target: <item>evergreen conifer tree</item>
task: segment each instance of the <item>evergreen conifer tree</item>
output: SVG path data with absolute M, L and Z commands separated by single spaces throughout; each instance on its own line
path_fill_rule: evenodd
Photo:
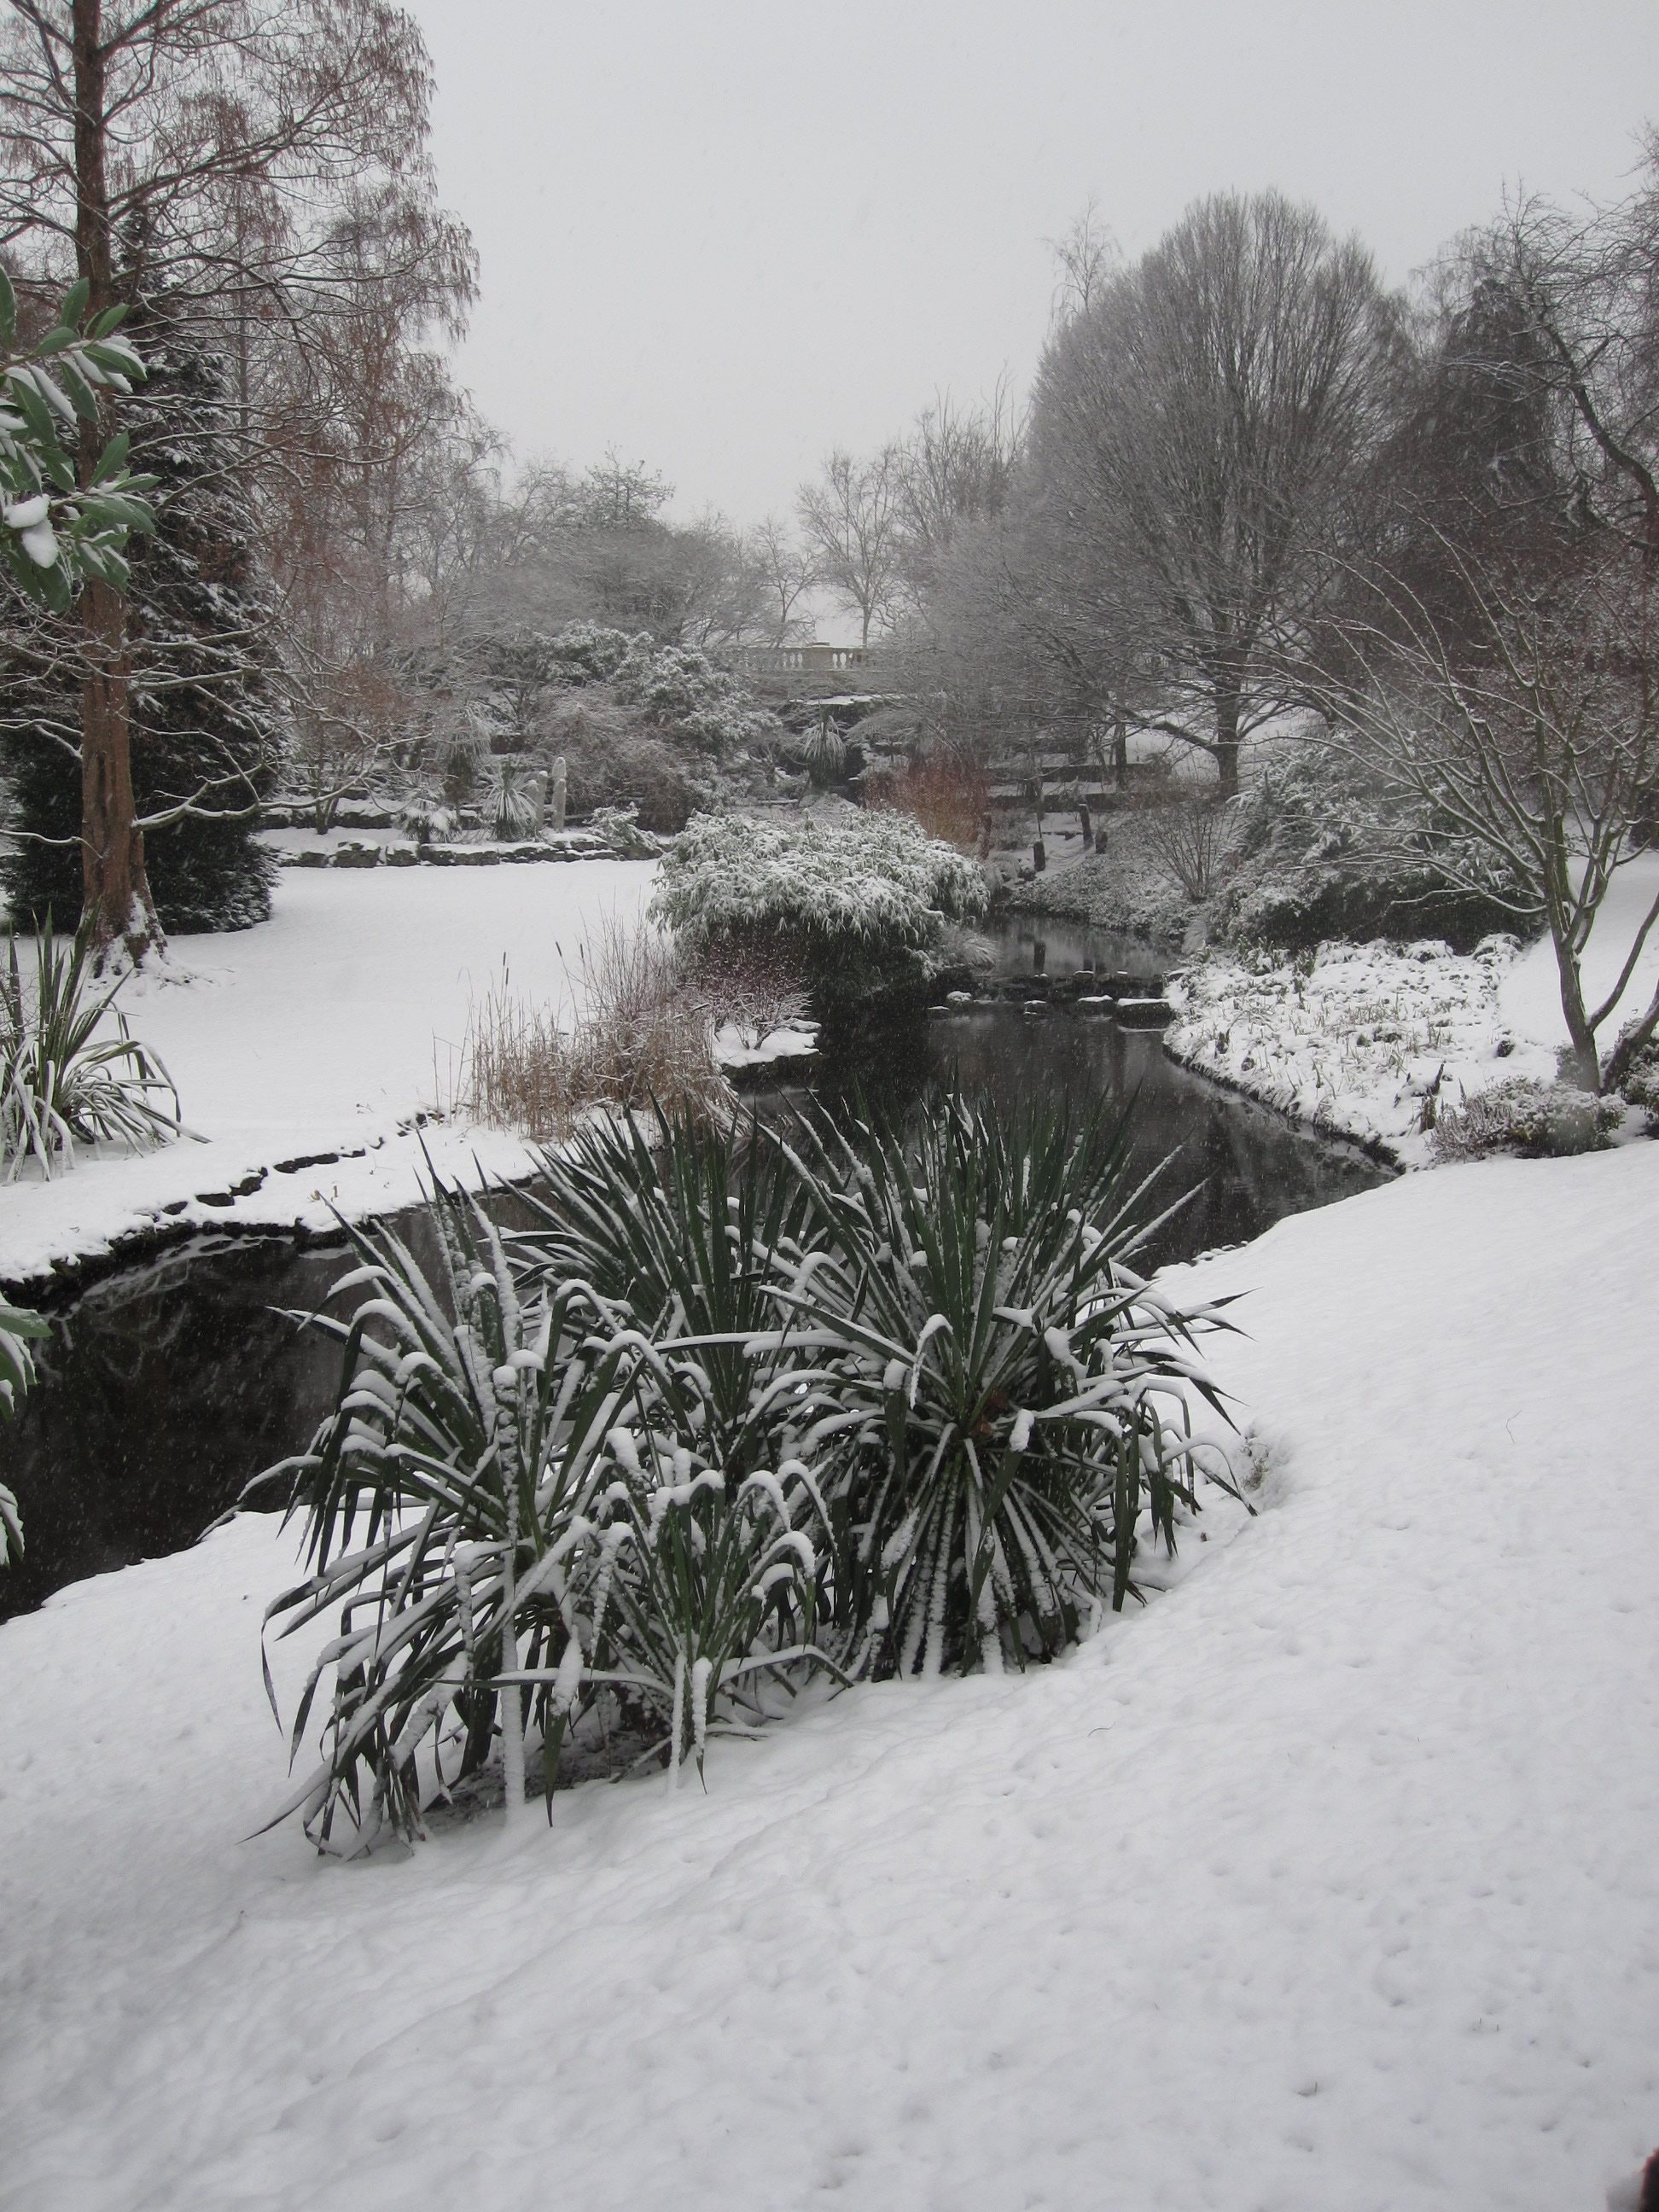
M 253 836 L 277 756 L 279 725 L 269 621 L 254 557 L 252 508 L 235 469 L 222 362 L 192 345 L 155 308 L 136 312 L 127 325 L 151 367 L 148 383 L 125 409 L 135 464 L 155 475 L 155 534 L 132 545 L 128 624 L 132 662 L 131 765 L 139 815 L 162 819 L 145 834 L 152 891 L 168 929 L 183 933 L 245 927 L 268 917 L 273 866 Z M 75 625 L 10 595 L 0 609 L 0 668 L 5 681 L 0 742 L 11 799 L 6 823 L 12 848 L 0 865 L 13 921 L 24 927 L 52 912 L 58 927 L 71 927 L 82 904 L 80 776 L 70 750 L 78 740 L 79 663 Z M 169 810 L 192 805 L 171 822 Z

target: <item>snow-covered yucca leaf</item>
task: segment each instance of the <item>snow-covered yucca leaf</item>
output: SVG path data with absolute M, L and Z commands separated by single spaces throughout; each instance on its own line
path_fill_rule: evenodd
M 289 1482 L 290 1515 L 304 1514 L 310 1576 L 266 1609 L 285 1635 L 339 1607 L 339 1636 L 320 1652 L 300 1701 L 290 1741 L 296 1755 L 323 1674 L 333 1671 L 333 1700 L 323 1763 L 276 1817 L 297 1809 L 325 1844 L 343 1802 L 357 1825 L 416 1832 L 421 1796 L 414 1755 L 432 1735 L 435 1786 L 445 1787 L 444 1746 L 453 1743 L 459 1775 L 481 1766 L 492 1748 L 502 1661 L 514 1672 L 527 1635 L 530 1666 L 558 1662 L 575 1626 L 568 1590 L 592 1497 L 609 1468 L 601 1449 L 642 1348 L 583 1285 L 567 1283 L 521 1300 L 497 1232 L 480 1206 L 435 1178 L 428 1214 L 440 1251 L 435 1282 L 390 1228 L 342 1224 L 357 1261 L 331 1294 L 360 1293 L 351 1317 L 295 1316 L 340 1340 L 344 1353 L 337 1402 L 306 1452 L 267 1471 L 253 1486 Z M 371 1805 L 365 1817 L 359 1775 L 371 1780 Z
M 1131 1188 L 1127 1169 L 1128 1113 L 1112 1119 L 1103 1103 L 1075 1122 L 1067 1107 L 1036 1101 L 1006 1117 L 958 1092 L 933 1095 L 908 1132 L 872 1115 L 845 1136 L 821 1119 L 809 1127 L 799 1155 L 828 1247 L 776 1294 L 806 1332 L 843 1352 L 832 1382 L 813 1385 L 800 1443 L 846 1516 L 842 1607 L 852 1665 L 906 1673 L 1051 1653 L 1079 1633 L 1103 1602 L 1119 1607 L 1130 1590 L 1139 1516 L 1172 1547 L 1177 1503 L 1194 1510 L 1196 1470 L 1188 1432 L 1188 1389 L 1218 1403 L 1191 1349 L 1194 1328 L 1218 1324 L 1214 1309 L 1183 1316 L 1150 1291 L 1126 1263 L 1185 1200 L 1146 1219 L 1143 1203 L 1157 1174 Z
M 729 1132 L 659 1113 L 590 1122 L 567 1146 L 542 1153 L 540 1185 L 521 1194 L 533 1224 L 508 1238 L 517 1261 L 532 1280 L 586 1279 L 662 1346 L 675 1347 L 674 1371 L 684 1399 L 681 1413 L 714 1460 L 738 1479 L 769 1459 L 778 1417 L 772 1394 L 780 1316 L 772 1292 L 778 1257 L 800 1255 L 817 1224 L 793 1161 L 758 1129 Z
M 116 1140 L 140 1149 L 178 1137 L 183 1130 L 178 1093 L 158 1054 L 130 1036 L 125 1019 L 116 1015 L 116 1035 L 99 1032 L 125 977 L 98 991 L 89 988 L 96 916 L 86 917 L 67 950 L 55 939 L 49 914 L 38 942 L 33 994 L 24 991 L 14 939 L 9 939 L 6 969 L 0 976 L 0 1154 L 9 1182 L 32 1154 L 49 1179 L 57 1166 L 73 1166 L 76 1144 Z

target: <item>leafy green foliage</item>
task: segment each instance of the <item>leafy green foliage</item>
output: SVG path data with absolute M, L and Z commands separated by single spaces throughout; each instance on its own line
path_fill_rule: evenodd
M 1125 1125 L 1036 1107 L 1007 1121 L 951 1095 L 930 1100 L 909 1135 L 871 1119 L 844 1134 L 816 1120 L 791 1141 L 675 1121 L 597 1121 L 544 1163 L 529 1224 L 502 1235 L 475 1202 L 436 1183 L 430 1211 L 440 1264 L 431 1278 L 386 1229 L 347 1230 L 359 1262 L 335 1288 L 359 1297 L 350 1318 L 307 1316 L 344 1347 L 338 1402 L 307 1451 L 261 1480 L 290 1479 L 290 1510 L 305 1516 L 310 1576 L 269 1608 L 286 1635 L 339 1607 L 339 1632 L 319 1653 L 293 1726 L 297 1753 L 325 1673 L 334 1679 L 322 1761 L 286 1805 L 325 1844 L 343 1806 L 359 1829 L 417 1832 L 422 1798 L 484 1764 L 499 1728 L 509 1792 L 522 1788 L 522 1689 L 549 1795 L 568 1734 L 616 1711 L 673 1775 L 717 1731 L 749 1732 L 812 1668 L 847 1675 L 1018 1663 L 1054 1652 L 1134 1592 L 1137 1547 L 1174 1540 L 1205 1468 L 1188 1428 L 1188 1392 L 1217 1403 L 1192 1347 L 1216 1313 L 1176 1314 L 1127 1264 L 1164 1218 L 1140 1223 L 1146 1186 L 1127 1188 Z
M 179 1095 L 157 1054 L 131 1037 L 124 1017 L 116 1015 L 116 1034 L 100 1031 L 125 976 L 99 992 L 88 989 L 97 916 L 85 917 L 68 949 L 54 938 L 49 915 L 38 942 L 33 992 L 23 990 L 15 939 L 9 939 L 8 971 L 0 980 L 0 1152 L 9 1182 L 32 1153 L 48 1178 L 57 1165 L 72 1166 L 76 1142 L 118 1141 L 139 1148 L 167 1140 L 182 1133 Z
M 73 287 L 62 303 L 58 323 L 31 348 L 16 349 L 16 299 L 4 270 L 0 269 L 0 556 L 25 594 L 59 612 L 68 610 L 75 586 L 88 574 L 123 589 L 129 575 L 124 551 L 130 534 L 151 531 L 154 519 L 143 495 L 155 482 L 127 468 L 128 438 L 118 434 L 106 446 L 87 488 L 81 488 L 61 433 L 81 423 L 96 428 L 102 395 L 128 392 L 145 374 L 139 355 L 118 332 L 126 310 L 116 307 L 86 322 L 88 288 L 84 279 Z

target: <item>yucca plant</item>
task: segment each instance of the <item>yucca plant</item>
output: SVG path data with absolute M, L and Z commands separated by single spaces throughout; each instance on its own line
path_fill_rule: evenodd
M 821 1227 L 793 1159 L 756 1127 L 731 1131 L 653 1109 L 650 1115 L 589 1124 L 567 1148 L 541 1154 L 540 1188 L 520 1194 L 532 1222 L 507 1240 L 528 1281 L 586 1281 L 672 1355 L 686 1396 L 678 1418 L 708 1459 L 737 1481 L 761 1465 L 774 1464 L 784 1394 L 804 1387 L 790 1328 L 773 1295 L 780 1260 L 798 1263 Z
M 360 1833 L 418 1832 L 422 1789 L 416 1755 L 425 1745 L 437 1786 L 476 1771 L 491 1755 L 498 1730 L 508 1809 L 523 1802 L 525 1728 L 520 1692 L 528 1686 L 550 1799 L 565 1733 L 605 1689 L 662 1716 L 674 1765 L 687 1747 L 701 1754 L 714 1705 L 743 1704 L 758 1671 L 829 1662 L 809 1641 L 821 1560 L 805 1531 L 808 1506 L 823 1516 L 804 1468 L 775 1476 L 744 1456 L 765 1423 L 742 1419 L 731 1380 L 742 1342 L 677 1333 L 656 1303 L 644 1328 L 628 1303 L 539 1252 L 518 1280 L 500 1235 L 478 1204 L 434 1179 L 430 1211 L 441 1261 L 435 1285 L 389 1229 L 344 1227 L 359 1260 L 331 1295 L 360 1294 L 351 1317 L 295 1316 L 339 1340 L 345 1352 L 337 1405 L 306 1452 L 259 1479 L 290 1483 L 290 1511 L 304 1513 L 311 1574 L 267 1610 L 286 1635 L 339 1607 L 339 1632 L 316 1656 L 291 1733 L 296 1755 L 324 1674 L 333 1673 L 324 1759 L 275 1818 L 296 1811 L 325 1844 L 343 1803 Z M 727 1436 L 745 1448 L 718 1464 L 708 1455 Z
M 35 984 L 31 996 L 23 991 L 15 939 L 9 939 L 7 971 L 0 980 L 0 1149 L 11 1182 L 32 1152 L 49 1178 L 57 1164 L 73 1165 L 75 1144 L 118 1140 L 141 1148 L 182 1133 L 179 1095 L 158 1054 L 133 1038 L 118 1013 L 115 1036 L 97 1034 L 125 977 L 100 990 L 89 988 L 95 916 L 86 917 L 67 949 L 54 938 L 50 915 L 37 945 Z
M 324 1844 L 343 1801 L 358 1828 L 416 1832 L 421 1802 L 416 1754 L 429 1735 L 439 1786 L 447 1743 L 462 1777 L 484 1764 L 499 1721 L 509 1810 L 523 1801 L 524 1731 L 516 1674 L 562 1660 L 577 1627 L 570 1587 L 583 1546 L 600 1539 L 584 1515 L 612 1468 L 602 1441 L 626 1399 L 643 1343 L 581 1285 L 560 1285 L 521 1300 L 497 1233 L 480 1206 L 434 1178 L 430 1211 L 441 1261 L 436 1285 L 390 1229 L 341 1224 L 359 1261 L 331 1293 L 366 1292 L 348 1321 L 321 1314 L 294 1316 L 340 1340 L 344 1354 L 337 1404 L 306 1451 L 258 1479 L 290 1483 L 289 1514 L 304 1514 L 310 1575 L 267 1608 L 285 1636 L 339 1606 L 340 1633 L 319 1652 L 299 1703 L 290 1747 L 297 1753 L 323 1674 L 333 1670 L 333 1702 L 323 1762 L 276 1818 L 296 1810 Z
M 11 1421 L 35 1374 L 34 1362 L 31 1345 L 48 1334 L 48 1323 L 38 1314 L 13 1307 L 0 1296 L 0 1420 Z M 21 1558 L 23 1551 L 23 1535 L 16 1498 L 9 1487 L 0 1482 L 0 1566 L 6 1565 L 14 1553 Z
M 605 1501 L 611 1515 L 605 1540 L 590 1553 L 607 1585 L 591 1607 L 594 1658 L 582 1679 L 616 1688 L 657 1713 L 666 1732 L 641 1755 L 647 1759 L 666 1749 L 671 1788 L 685 1757 L 694 1757 L 701 1774 L 710 1734 L 749 1734 L 767 1712 L 758 1693 L 762 1680 L 818 1667 L 842 1671 L 814 1639 L 819 1560 L 809 1528 L 826 1524 L 823 1501 L 808 1470 L 796 1462 L 737 1480 L 722 1468 L 701 1462 L 688 1447 L 623 1429 L 609 1439 L 623 1479 L 612 1486 Z M 556 1672 L 520 1679 L 558 1689 Z
M 1162 1169 L 1132 1188 L 1127 1167 L 1128 1116 L 1098 1108 L 1075 1122 L 1066 1107 L 1037 1102 L 1004 1119 L 957 1091 L 931 1097 L 908 1134 L 872 1114 L 843 1136 L 822 1120 L 810 1125 L 794 1156 L 823 1235 L 774 1294 L 811 1341 L 844 1352 L 832 1387 L 813 1386 L 799 1448 L 817 1462 L 844 1516 L 841 1611 L 852 1667 L 906 1674 L 1051 1654 L 1131 1592 L 1140 1515 L 1172 1549 L 1178 1504 L 1195 1510 L 1199 1465 L 1188 1428 L 1188 1389 L 1219 1407 L 1216 1391 L 1194 1356 L 1194 1330 L 1219 1322 L 1215 1307 L 1177 1313 L 1127 1264 L 1184 1200 L 1146 1221 L 1143 1201 Z

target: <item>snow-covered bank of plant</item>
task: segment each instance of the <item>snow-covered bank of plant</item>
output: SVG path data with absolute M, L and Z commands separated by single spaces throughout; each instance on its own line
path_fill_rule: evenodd
M 1333 943 L 1290 958 L 1268 955 L 1213 956 L 1172 980 L 1169 990 L 1178 1012 L 1164 1041 L 1170 1056 L 1297 1120 L 1368 1144 L 1381 1144 L 1401 1161 L 1426 1158 L 1428 1133 L 1440 1113 L 1506 1075 L 1554 1079 L 1553 1054 L 1542 1048 L 1517 1047 L 1499 1016 L 1499 990 L 1518 949 L 1513 937 L 1493 936 L 1467 957 L 1433 939 L 1407 946 Z
M 910 1137 L 878 1124 L 809 1127 L 794 1144 L 680 1121 L 595 1121 L 546 1161 L 530 1225 L 501 1237 L 475 1201 L 435 1188 L 436 1275 L 386 1230 L 348 1231 L 359 1262 L 335 1287 L 358 1298 L 348 1318 L 311 1317 L 346 1347 L 339 1401 L 307 1451 L 261 1480 L 289 1479 L 313 1572 L 268 1609 L 286 1634 L 339 1608 L 339 1632 L 318 1654 L 293 1727 L 297 1753 L 325 1675 L 333 1682 L 321 1761 L 284 1807 L 327 1844 L 342 1814 L 364 1832 L 417 1832 L 422 1806 L 491 1759 L 498 1729 L 509 1808 L 521 1802 L 527 1747 L 550 1794 L 563 1744 L 621 1729 L 641 1758 L 701 1756 L 711 1731 L 746 1732 L 769 1716 L 775 1679 L 993 1668 L 1050 1655 L 1133 1592 L 1138 1546 L 1174 1537 L 1205 1468 L 1187 1428 L 1188 1392 L 1216 1400 L 1191 1351 L 1213 1313 L 1176 1313 L 1129 1271 L 1143 1190 L 1125 1186 L 1125 1126 L 1036 1109 L 1005 1122 L 953 1096 L 929 1101 Z
M 860 812 L 831 823 L 763 821 L 746 817 L 697 817 L 664 856 L 651 911 L 696 952 L 754 944 L 778 948 L 799 963 L 823 1008 L 906 978 L 948 920 L 973 920 L 985 912 L 985 878 L 975 864 L 902 814 Z
M 38 941 L 33 991 L 24 992 L 14 940 L 9 940 L 8 971 L 0 980 L 0 1152 L 9 1182 L 32 1153 L 48 1178 L 57 1165 L 73 1166 L 75 1145 L 114 1140 L 137 1148 L 164 1142 L 182 1132 L 179 1096 L 158 1055 L 130 1036 L 124 1018 L 116 1015 L 117 1035 L 98 1033 L 124 978 L 92 994 L 88 988 L 95 942 L 96 915 L 85 919 L 67 950 L 54 937 L 49 922 Z

